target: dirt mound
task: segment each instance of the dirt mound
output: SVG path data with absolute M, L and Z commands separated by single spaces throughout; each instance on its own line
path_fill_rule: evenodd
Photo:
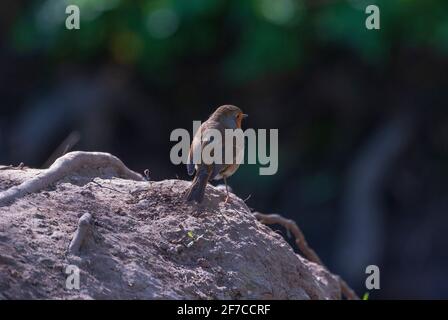
M 35 298 L 46 299 L 336 299 L 340 298 L 340 289 L 337 278 L 318 265 L 308 261 L 295 253 L 282 237 L 257 220 L 242 200 L 232 194 L 228 204 L 224 203 L 225 191 L 208 185 L 204 202 L 200 205 L 185 202 L 183 195 L 190 182 L 180 180 L 146 181 L 136 175 L 123 177 L 113 168 L 97 168 L 90 170 L 80 167 L 42 189 L 22 195 L 0 206 L 0 298 L 7 299 Z M 31 179 L 44 176 L 45 170 L 3 167 L 0 171 L 0 191 L 4 191 Z M 79 289 L 68 289 L 66 285 L 70 264 L 80 269 Z M 77 228 L 82 237 L 73 241 Z

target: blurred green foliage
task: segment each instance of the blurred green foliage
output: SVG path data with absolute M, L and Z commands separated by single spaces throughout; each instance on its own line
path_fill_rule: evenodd
M 88 61 L 98 57 L 124 64 L 134 65 L 147 72 L 169 71 L 186 57 L 213 57 L 225 78 L 232 82 L 241 83 L 272 74 L 281 73 L 298 67 L 313 55 L 319 46 L 342 45 L 354 49 L 366 62 L 379 63 L 389 58 L 390 48 L 398 42 L 406 46 L 428 46 L 444 52 L 448 51 L 448 0 L 350 0 L 346 1 L 260 0 L 144 0 L 134 1 L 112 0 L 39 0 L 31 3 L 19 18 L 11 35 L 11 41 L 18 51 L 43 53 L 56 61 L 65 60 Z M 381 31 L 374 31 L 365 29 L 365 7 L 370 4 L 378 5 L 381 12 Z M 65 29 L 65 7 L 70 4 L 78 5 L 81 12 L 81 29 L 74 31 Z

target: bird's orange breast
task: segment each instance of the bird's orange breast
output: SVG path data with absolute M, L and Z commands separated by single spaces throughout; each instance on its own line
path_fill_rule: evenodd
M 243 115 L 243 113 L 239 113 L 236 120 L 237 128 L 240 129 L 241 129 L 242 125 Z

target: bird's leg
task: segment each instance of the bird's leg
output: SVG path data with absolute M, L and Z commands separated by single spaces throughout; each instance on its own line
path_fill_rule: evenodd
M 223 177 L 226 189 L 226 198 L 225 203 L 227 203 L 229 199 L 229 195 L 228 186 L 226 180 L 226 179 L 227 178 Z

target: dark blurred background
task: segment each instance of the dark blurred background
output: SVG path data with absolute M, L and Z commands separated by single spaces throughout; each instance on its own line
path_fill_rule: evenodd
M 188 179 L 185 167 L 171 165 L 169 153 L 174 143 L 168 139 L 174 128 L 192 129 L 192 120 L 204 120 L 219 104 L 236 104 L 249 114 L 246 128 L 279 128 L 279 172 L 273 176 L 259 176 L 258 165 L 243 165 L 229 181 L 235 192 L 253 208 L 264 213 L 276 212 L 293 219 L 301 226 L 311 245 L 334 272 L 341 274 L 361 296 L 365 291 L 365 267 L 370 264 L 379 265 L 381 273 L 381 289 L 370 292 L 370 298 L 448 298 L 447 256 L 448 196 L 448 112 L 448 0 L 372 0 L 368 1 L 306 0 L 48 0 L 28 1 L 16 0 L 0 4 L 0 164 L 18 164 L 22 162 L 31 167 L 46 167 L 59 155 L 68 149 L 106 151 L 118 155 L 131 169 L 141 172 L 148 167 L 154 180 L 173 178 Z M 77 4 L 81 12 L 81 30 L 67 30 L 65 9 L 68 4 Z M 381 30 L 367 30 L 365 7 L 370 4 L 379 5 Z

